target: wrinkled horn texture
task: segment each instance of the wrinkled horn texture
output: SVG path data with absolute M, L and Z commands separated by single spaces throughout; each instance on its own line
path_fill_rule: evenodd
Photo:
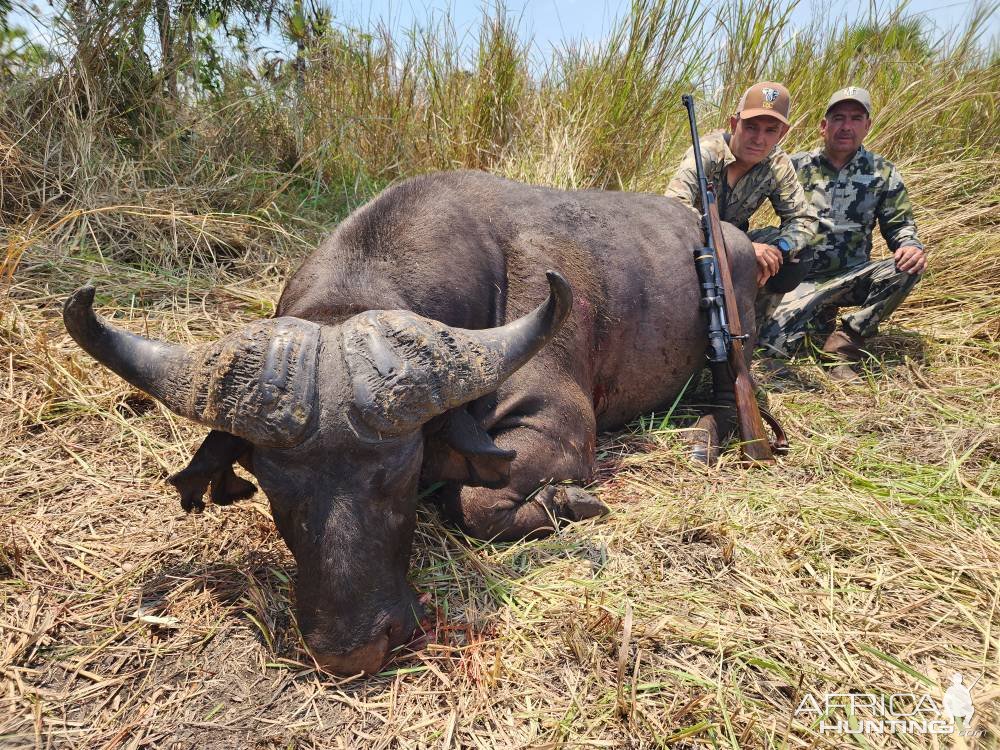
M 169 373 L 164 388 L 174 395 L 173 400 L 185 399 L 179 412 L 207 425 L 244 437 L 259 445 L 277 447 L 290 447 L 304 439 L 315 411 L 317 361 L 320 328 L 316 324 L 293 318 L 281 318 L 248 325 L 239 331 L 211 344 L 191 348 L 188 358 L 189 366 L 176 368 Z M 169 404 L 168 399 L 154 393 L 159 398 Z
M 316 323 L 289 317 L 250 324 L 237 332 L 209 344 L 186 346 L 157 341 L 117 328 L 92 310 L 96 289 L 90 283 L 78 289 L 65 301 L 63 317 L 68 332 L 86 352 L 131 384 L 154 396 L 178 415 L 270 447 L 290 447 L 305 438 L 316 409 L 317 388 L 316 384 L 320 329 Z
M 359 315 L 342 326 L 345 359 L 351 376 L 356 406 L 366 424 L 380 434 L 390 435 L 418 426 L 432 417 L 494 390 L 501 380 L 504 358 L 502 350 L 487 346 L 441 323 L 401 311 L 373 311 Z
M 354 406 L 363 421 L 380 435 L 395 435 L 416 427 L 437 415 L 494 391 L 501 383 L 539 351 L 559 330 L 572 309 L 572 290 L 564 278 L 556 271 L 546 271 L 550 295 L 534 311 L 504 326 L 481 330 L 454 328 L 408 311 L 380 310 L 363 313 L 345 322 L 341 330 L 343 350 L 354 393 Z

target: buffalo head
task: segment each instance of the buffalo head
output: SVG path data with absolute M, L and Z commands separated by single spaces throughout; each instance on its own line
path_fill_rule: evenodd
M 331 671 L 347 674 L 377 671 L 392 650 L 412 639 L 423 612 L 406 580 L 415 520 L 415 503 L 424 454 L 424 424 L 494 390 L 553 336 L 573 305 L 569 286 L 560 275 L 549 271 L 550 297 L 532 313 L 506 326 L 484 330 L 455 329 L 407 311 L 373 309 L 332 326 L 286 317 L 253 323 L 217 341 L 190 347 L 154 341 L 116 328 L 93 312 L 94 287 L 82 287 L 65 302 L 64 323 L 78 344 L 100 362 L 178 414 L 252 443 L 252 470 L 270 502 L 277 528 L 295 557 L 299 571 L 296 593 L 298 620 L 305 641 L 319 663 Z M 513 456 L 491 448 L 509 462 Z

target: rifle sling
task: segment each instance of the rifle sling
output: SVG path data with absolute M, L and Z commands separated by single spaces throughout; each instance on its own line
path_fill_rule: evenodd
M 774 434 L 774 438 L 769 440 L 771 450 L 773 454 L 783 456 L 788 454 L 789 450 L 789 445 L 786 434 L 777 419 L 772 415 L 768 409 L 760 407 L 761 418 L 768 424 Z

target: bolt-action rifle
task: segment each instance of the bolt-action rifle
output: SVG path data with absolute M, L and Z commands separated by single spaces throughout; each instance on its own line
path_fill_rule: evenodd
M 730 273 L 730 267 L 713 187 L 708 184 L 703 165 L 692 95 L 684 94 L 682 100 L 688 112 L 702 208 L 701 219 L 706 245 L 695 249 L 694 258 L 701 290 L 700 306 L 707 313 L 709 346 L 707 356 L 711 363 L 727 363 L 733 380 L 741 451 L 745 458 L 759 462 L 774 462 L 774 453 L 788 449 L 779 425 L 767 414 L 768 420 L 779 439 L 773 451 L 763 424 L 762 415 L 754 394 L 754 385 L 748 368 L 743 342 L 750 337 L 743 333 Z

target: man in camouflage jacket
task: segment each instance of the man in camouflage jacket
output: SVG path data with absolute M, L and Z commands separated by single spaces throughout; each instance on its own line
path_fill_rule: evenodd
M 735 114 L 730 117 L 730 132 L 718 131 L 699 139 L 706 179 L 715 186 L 720 218 L 748 232 L 750 218 L 767 199 L 769 200 L 782 225 L 765 233 L 749 232 L 758 260 L 758 283 L 774 294 L 794 289 L 801 280 L 804 267 L 798 263 L 801 251 L 808 246 L 817 231 L 817 216 L 815 210 L 806 198 L 789 157 L 778 145 L 787 132 L 789 124 L 790 97 L 786 87 L 774 82 L 762 82 L 751 87 L 743 94 Z M 697 178 L 693 148 L 689 148 L 666 190 L 666 196 L 675 198 L 700 211 L 700 192 Z
M 826 338 L 823 349 L 832 366 L 828 372 L 836 380 L 854 380 L 857 376 L 853 366 L 859 362 L 867 340 L 901 303 L 916 284 L 926 265 L 925 249 L 918 238 L 908 195 L 899 173 L 891 162 L 863 147 L 862 142 L 871 127 L 871 100 L 867 90 L 850 86 L 833 95 L 820 126 L 824 147 L 791 156 L 801 183 L 819 215 L 820 230 L 807 253 L 813 260 L 802 284 L 783 297 L 771 296 L 767 318 L 761 321 L 759 344 L 772 354 L 789 356 L 809 332 Z M 876 221 L 893 257 L 879 262 L 871 262 L 872 234 Z M 834 330 L 839 306 L 860 306 L 858 310 L 842 317 L 840 330 Z
M 762 82 L 751 87 L 743 94 L 735 114 L 730 117 L 730 132 L 716 132 L 701 138 L 700 147 L 706 177 L 715 187 L 720 218 L 747 232 L 751 216 L 768 199 L 782 223 L 765 237 L 758 232 L 750 232 L 758 264 L 758 285 L 773 293 L 788 292 L 800 283 L 807 265 L 800 261 L 801 252 L 808 247 L 816 232 L 817 218 L 815 210 L 807 200 L 789 158 L 778 145 L 789 128 L 790 95 L 783 85 L 772 82 Z M 712 463 L 717 456 L 719 447 L 733 430 L 734 385 L 726 363 L 710 363 L 714 388 L 713 402 L 718 406 L 702 416 L 685 435 L 696 460 Z M 687 151 L 665 193 L 697 210 L 701 203 L 693 147 Z

